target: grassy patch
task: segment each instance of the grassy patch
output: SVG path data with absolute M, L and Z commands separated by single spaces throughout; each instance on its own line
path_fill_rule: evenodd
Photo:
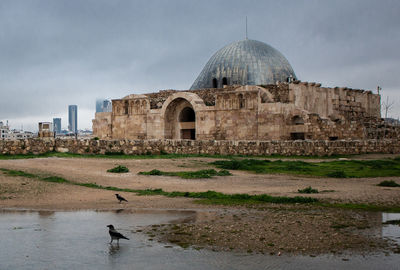
M 377 185 L 377 186 L 390 187 L 400 187 L 400 184 L 397 184 L 395 181 L 391 180 L 386 180 L 384 181 L 383 181 L 378 184 Z
M 257 173 L 267 173 L 271 174 L 280 173 L 315 176 L 342 178 L 373 177 L 400 176 L 400 158 L 395 159 L 373 160 L 353 160 L 333 161 L 319 162 L 315 163 L 300 161 L 286 161 L 278 160 L 274 161 L 255 159 L 246 159 L 240 160 L 236 159 L 226 160 L 220 160 L 210 163 L 220 168 L 234 170 L 240 170 L 251 171 Z
M 316 189 L 314 189 L 310 186 L 308 187 L 307 187 L 303 189 L 299 189 L 298 192 L 301 193 L 311 194 L 312 193 L 318 193 L 320 192 Z
M 185 197 L 189 198 L 202 199 L 203 203 L 218 204 L 223 204 L 227 205 L 232 204 L 267 203 L 314 203 L 319 201 L 315 198 L 295 196 L 297 197 L 281 197 L 283 196 L 276 197 L 265 194 L 258 195 L 240 194 L 226 194 L 214 191 L 200 192 L 185 192 L 177 191 L 167 192 L 160 189 L 152 189 L 138 190 L 99 185 L 95 183 L 82 183 L 68 180 L 57 176 L 45 177 L 39 175 L 35 175 L 19 171 L 0 168 L 5 174 L 12 176 L 24 176 L 42 181 L 59 183 L 63 183 L 86 187 L 91 188 L 134 193 L 141 195 L 160 195 L 170 197 Z
M 140 172 L 137 174 L 144 175 L 153 175 L 162 176 L 160 175 L 169 176 L 177 176 L 186 179 L 187 179 L 210 178 L 214 176 L 228 176 L 232 174 L 229 171 L 225 170 L 215 171 L 217 170 L 211 169 L 194 171 L 174 172 L 166 172 L 155 169 L 147 172 Z
M 17 170 L 10 170 L 2 168 L 0 168 L 1 171 L 7 175 L 12 176 L 17 176 L 29 178 L 37 178 L 37 176 L 33 174 L 32 174 Z
M 312 203 L 316 206 L 335 208 L 354 210 L 374 211 L 396 213 L 400 213 L 400 206 L 390 206 L 366 204 L 342 203 L 322 203 L 316 198 L 298 196 L 294 197 L 272 196 L 265 194 L 256 195 L 242 194 L 226 194 L 214 191 L 200 192 L 185 192 L 177 191 L 167 192 L 160 189 L 151 189 L 139 190 L 99 185 L 95 183 L 81 183 L 54 176 L 48 177 L 27 173 L 26 172 L 0 168 L 0 171 L 7 175 L 31 178 L 37 180 L 50 182 L 70 184 L 89 188 L 109 190 L 115 191 L 136 193 L 138 195 L 158 195 L 170 197 L 185 197 L 189 198 L 200 199 L 200 203 L 209 204 L 236 205 L 246 205 L 258 203 L 269 203 L 292 204 L 308 204 Z
M 117 166 L 111 169 L 107 170 L 107 172 L 116 173 L 125 173 L 129 172 L 129 170 L 126 166 L 120 165 Z
M 183 197 L 201 199 L 205 199 L 209 201 L 209 203 L 226 204 L 254 203 L 256 202 L 273 203 L 313 203 L 318 201 L 317 199 L 308 197 L 302 197 L 298 196 L 294 197 L 272 196 L 265 194 L 258 195 L 240 194 L 226 194 L 214 191 L 200 192 L 180 192 L 176 191 L 170 192 L 163 191 L 162 189 L 148 189 L 136 192 L 140 195 L 161 195 L 169 197 Z
M 71 182 L 63 178 L 55 176 L 51 176 L 49 177 L 42 178 L 40 179 L 47 182 L 60 183 L 67 183 Z

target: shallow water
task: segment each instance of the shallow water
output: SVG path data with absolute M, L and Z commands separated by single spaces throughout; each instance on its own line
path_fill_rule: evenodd
M 173 220 L 190 217 L 191 212 L 163 211 L 145 211 L 139 212 L 111 211 L 104 212 L 94 211 L 62 212 L 41 211 L 37 212 L 23 211 L 15 212 L 0 212 L 0 269 L 108 269 L 206 269 L 210 270 L 217 269 L 400 269 L 400 254 L 392 254 L 386 257 L 384 254 L 364 256 L 339 256 L 327 255 L 314 257 L 304 256 L 275 256 L 256 254 L 243 254 L 203 250 L 185 249 L 151 241 L 143 234 L 134 232 L 141 226 L 160 223 L 166 223 Z M 109 245 L 108 224 L 112 224 L 122 233 L 131 239 L 121 240 L 119 245 Z M 395 225 L 384 225 L 382 231 L 382 237 L 400 238 L 399 226 Z M 383 215 L 383 219 L 398 219 L 398 217 Z M 387 226 L 398 226 L 393 228 Z

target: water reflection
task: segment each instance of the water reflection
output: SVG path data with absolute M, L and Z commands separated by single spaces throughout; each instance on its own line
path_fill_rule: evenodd
M 98 270 L 119 269 L 160 269 L 164 270 L 186 269 L 190 267 L 191 270 L 202 269 L 212 270 L 217 269 L 286 269 L 397 269 L 400 264 L 400 255 L 394 254 L 389 256 L 381 255 L 362 256 L 352 255 L 338 257 L 331 255 L 326 255 L 314 257 L 304 256 L 273 256 L 258 254 L 244 254 L 220 252 L 214 252 L 206 250 L 185 249 L 175 246 L 166 249 L 164 244 L 150 242 L 146 236 L 140 233 L 134 233 L 139 227 L 159 223 L 167 223 L 177 219 L 184 220 L 189 220 L 195 216 L 193 211 L 116 211 L 40 212 L 24 211 L 26 212 L 0 212 L 0 270 L 17 269 L 94 269 Z M 106 224 L 113 224 L 131 240 L 117 244 L 109 244 L 109 236 Z M 385 221 L 393 218 L 393 216 L 374 216 Z M 390 226 L 382 225 L 382 235 L 389 235 L 386 229 Z M 400 219 L 400 216 L 394 216 L 395 219 Z M 397 230 L 396 237 L 400 236 Z
M 46 211 L 40 210 L 42 211 L 38 211 L 38 213 L 39 217 L 46 218 L 55 214 L 55 211 Z
M 383 237 L 390 240 L 399 245 L 400 245 L 400 224 L 390 224 L 391 222 L 389 221 L 399 221 L 400 219 L 400 213 L 382 213 L 382 224 L 383 222 L 382 231 L 382 237 Z
M 120 248 L 119 244 L 113 245 L 114 244 L 110 244 L 109 247 L 109 255 L 111 255 L 111 256 L 117 253 L 120 249 Z

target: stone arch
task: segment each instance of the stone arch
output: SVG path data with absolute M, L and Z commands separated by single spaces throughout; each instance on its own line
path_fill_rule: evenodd
M 161 110 L 161 114 L 164 120 L 164 139 L 196 139 L 196 127 L 197 123 L 196 118 L 196 112 L 205 108 L 205 105 L 202 99 L 197 95 L 193 93 L 183 92 L 173 94 L 165 101 Z

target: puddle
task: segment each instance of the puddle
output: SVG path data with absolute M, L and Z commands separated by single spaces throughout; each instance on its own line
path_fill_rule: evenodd
M 98 270 L 109 269 L 161 269 L 165 270 L 174 269 L 252 269 L 399 269 L 400 261 L 400 254 L 360 256 L 340 256 L 327 255 L 314 257 L 304 256 L 274 256 L 258 254 L 245 254 L 222 252 L 216 252 L 205 250 L 184 249 L 176 246 L 149 241 L 146 236 L 140 233 L 135 233 L 139 227 L 153 224 L 170 222 L 174 220 L 190 218 L 194 212 L 186 211 L 136 211 L 132 212 L 120 211 L 79 211 L 75 212 L 29 211 L 2 211 L 0 215 L 0 269 L 94 269 Z M 131 240 L 121 240 L 119 246 L 108 244 L 110 239 L 106 225 L 112 224 Z M 391 227 L 396 225 L 384 225 L 382 231 L 383 237 L 391 237 L 392 233 Z M 383 219 L 389 219 L 393 216 L 383 216 Z
M 389 239 L 400 245 L 400 224 L 383 224 L 382 231 L 382 237 Z M 382 213 L 382 223 L 387 223 L 390 221 L 396 221 L 400 220 L 400 213 Z

